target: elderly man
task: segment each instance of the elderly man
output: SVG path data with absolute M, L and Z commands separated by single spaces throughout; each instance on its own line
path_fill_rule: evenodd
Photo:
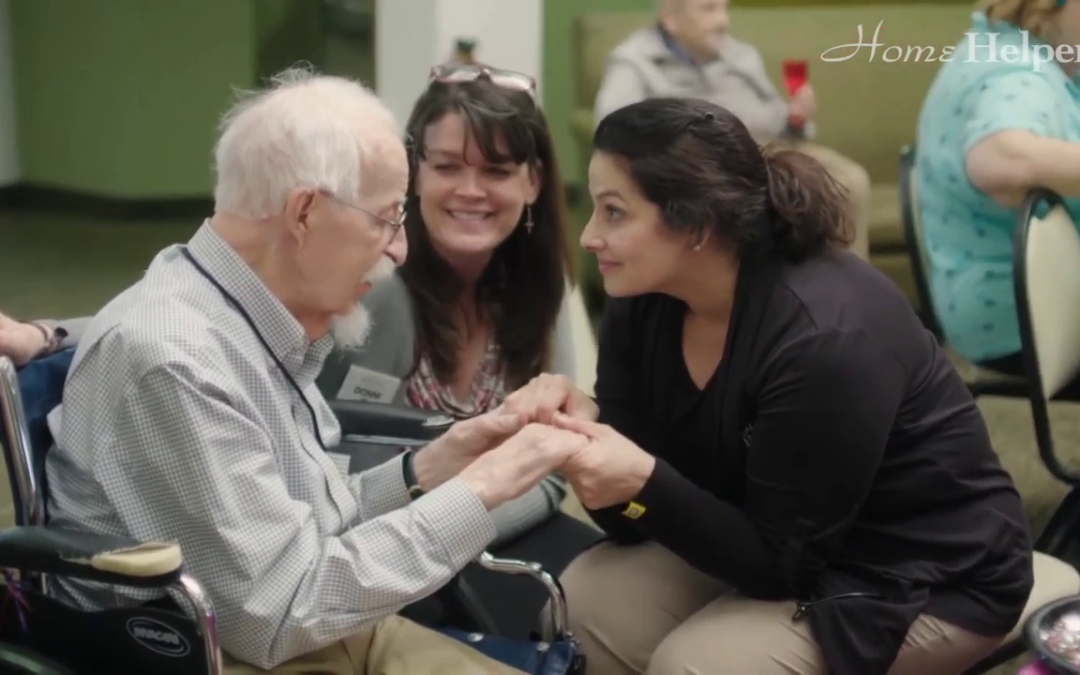
M 752 46 L 729 36 L 728 0 L 658 0 L 658 23 L 633 34 L 610 53 L 595 103 L 595 118 L 597 123 L 614 110 L 654 96 L 676 96 L 705 99 L 724 107 L 740 118 L 760 144 L 777 142 L 790 144 L 816 158 L 847 191 L 850 199 L 854 236 L 850 248 L 864 259 L 869 257 L 868 227 L 869 221 L 870 178 L 864 168 L 834 150 L 804 141 L 814 134 L 815 95 L 808 83 L 786 102 L 768 79 L 760 53 Z
M 51 525 L 148 540 L 180 542 L 188 569 L 205 585 L 218 612 L 220 637 L 232 672 L 344 673 L 515 672 L 466 646 L 395 616 L 402 607 L 435 591 L 484 550 L 497 534 L 489 510 L 522 494 L 588 443 L 582 436 L 497 413 L 459 423 L 436 442 L 363 473 L 344 477 L 325 452 L 340 439 L 340 428 L 313 382 L 334 340 L 362 343 L 368 323 L 358 302 L 374 279 L 387 274 L 406 254 L 401 212 L 408 178 L 406 153 L 391 113 L 370 91 L 351 81 L 289 70 L 268 89 L 249 96 L 227 113 L 216 149 L 215 212 L 186 245 L 170 246 L 155 257 L 143 278 L 96 314 L 80 340 L 59 411 L 50 419 L 57 446 L 47 457 Z M 52 591 L 63 600 L 90 608 L 152 599 L 137 588 L 120 591 L 56 580 Z

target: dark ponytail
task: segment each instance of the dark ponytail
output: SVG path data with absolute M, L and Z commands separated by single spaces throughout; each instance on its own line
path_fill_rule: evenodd
M 830 243 L 846 245 L 851 242 L 853 234 L 849 212 L 847 191 L 825 169 L 823 165 L 811 156 L 793 149 L 778 149 L 766 147 L 762 153 L 766 164 L 770 207 L 773 212 L 774 250 L 781 257 L 795 263 L 813 255 Z
M 845 192 L 815 159 L 795 150 L 760 148 L 741 121 L 724 108 L 698 99 L 653 98 L 616 110 L 601 121 L 594 136 L 594 150 L 622 158 L 642 195 L 661 209 L 666 226 L 676 232 L 687 232 L 699 237 L 708 232 L 733 245 L 742 259 L 782 259 L 796 263 L 823 250 L 829 243 L 846 244 L 850 239 Z

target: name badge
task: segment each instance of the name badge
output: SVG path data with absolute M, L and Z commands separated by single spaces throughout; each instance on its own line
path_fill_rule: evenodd
M 352 365 L 349 370 L 337 395 L 338 400 L 365 401 L 383 403 L 392 403 L 401 383 L 400 379 L 384 373 L 380 373 L 363 367 Z

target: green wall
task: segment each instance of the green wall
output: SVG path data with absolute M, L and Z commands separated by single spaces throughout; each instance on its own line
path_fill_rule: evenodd
M 309 60 L 329 72 L 354 75 L 373 85 L 373 46 L 365 40 L 324 33 L 317 0 L 11 0 L 20 161 L 24 181 L 106 196 L 125 198 L 206 196 L 211 192 L 210 157 L 218 117 L 232 96 L 232 87 L 250 88 L 261 78 L 299 60 Z M 575 17 L 585 12 L 613 10 L 651 10 L 655 0 L 544 0 L 544 102 L 566 180 L 578 182 L 581 164 L 568 128 L 575 75 L 570 38 Z M 865 0 L 740 0 L 740 6 L 874 4 Z M 969 4 L 969 0 L 945 0 L 951 3 Z
M 574 87 L 573 51 L 570 46 L 571 31 L 576 16 L 593 11 L 624 10 L 649 10 L 656 6 L 655 0 L 544 0 L 543 98 L 545 111 L 554 136 L 560 167 L 567 183 L 580 181 L 580 165 L 578 151 L 569 131 L 569 124 Z
M 210 156 L 218 115 L 232 94 L 232 86 L 251 87 L 256 71 L 255 29 L 252 0 L 14 0 L 11 4 L 18 140 L 23 181 L 105 196 L 134 198 L 205 196 L 211 191 Z

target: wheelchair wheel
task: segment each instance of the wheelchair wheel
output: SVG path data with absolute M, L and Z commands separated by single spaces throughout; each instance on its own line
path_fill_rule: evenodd
M 0 675 L 76 675 L 74 671 L 59 663 L 37 654 L 25 648 L 0 642 Z

